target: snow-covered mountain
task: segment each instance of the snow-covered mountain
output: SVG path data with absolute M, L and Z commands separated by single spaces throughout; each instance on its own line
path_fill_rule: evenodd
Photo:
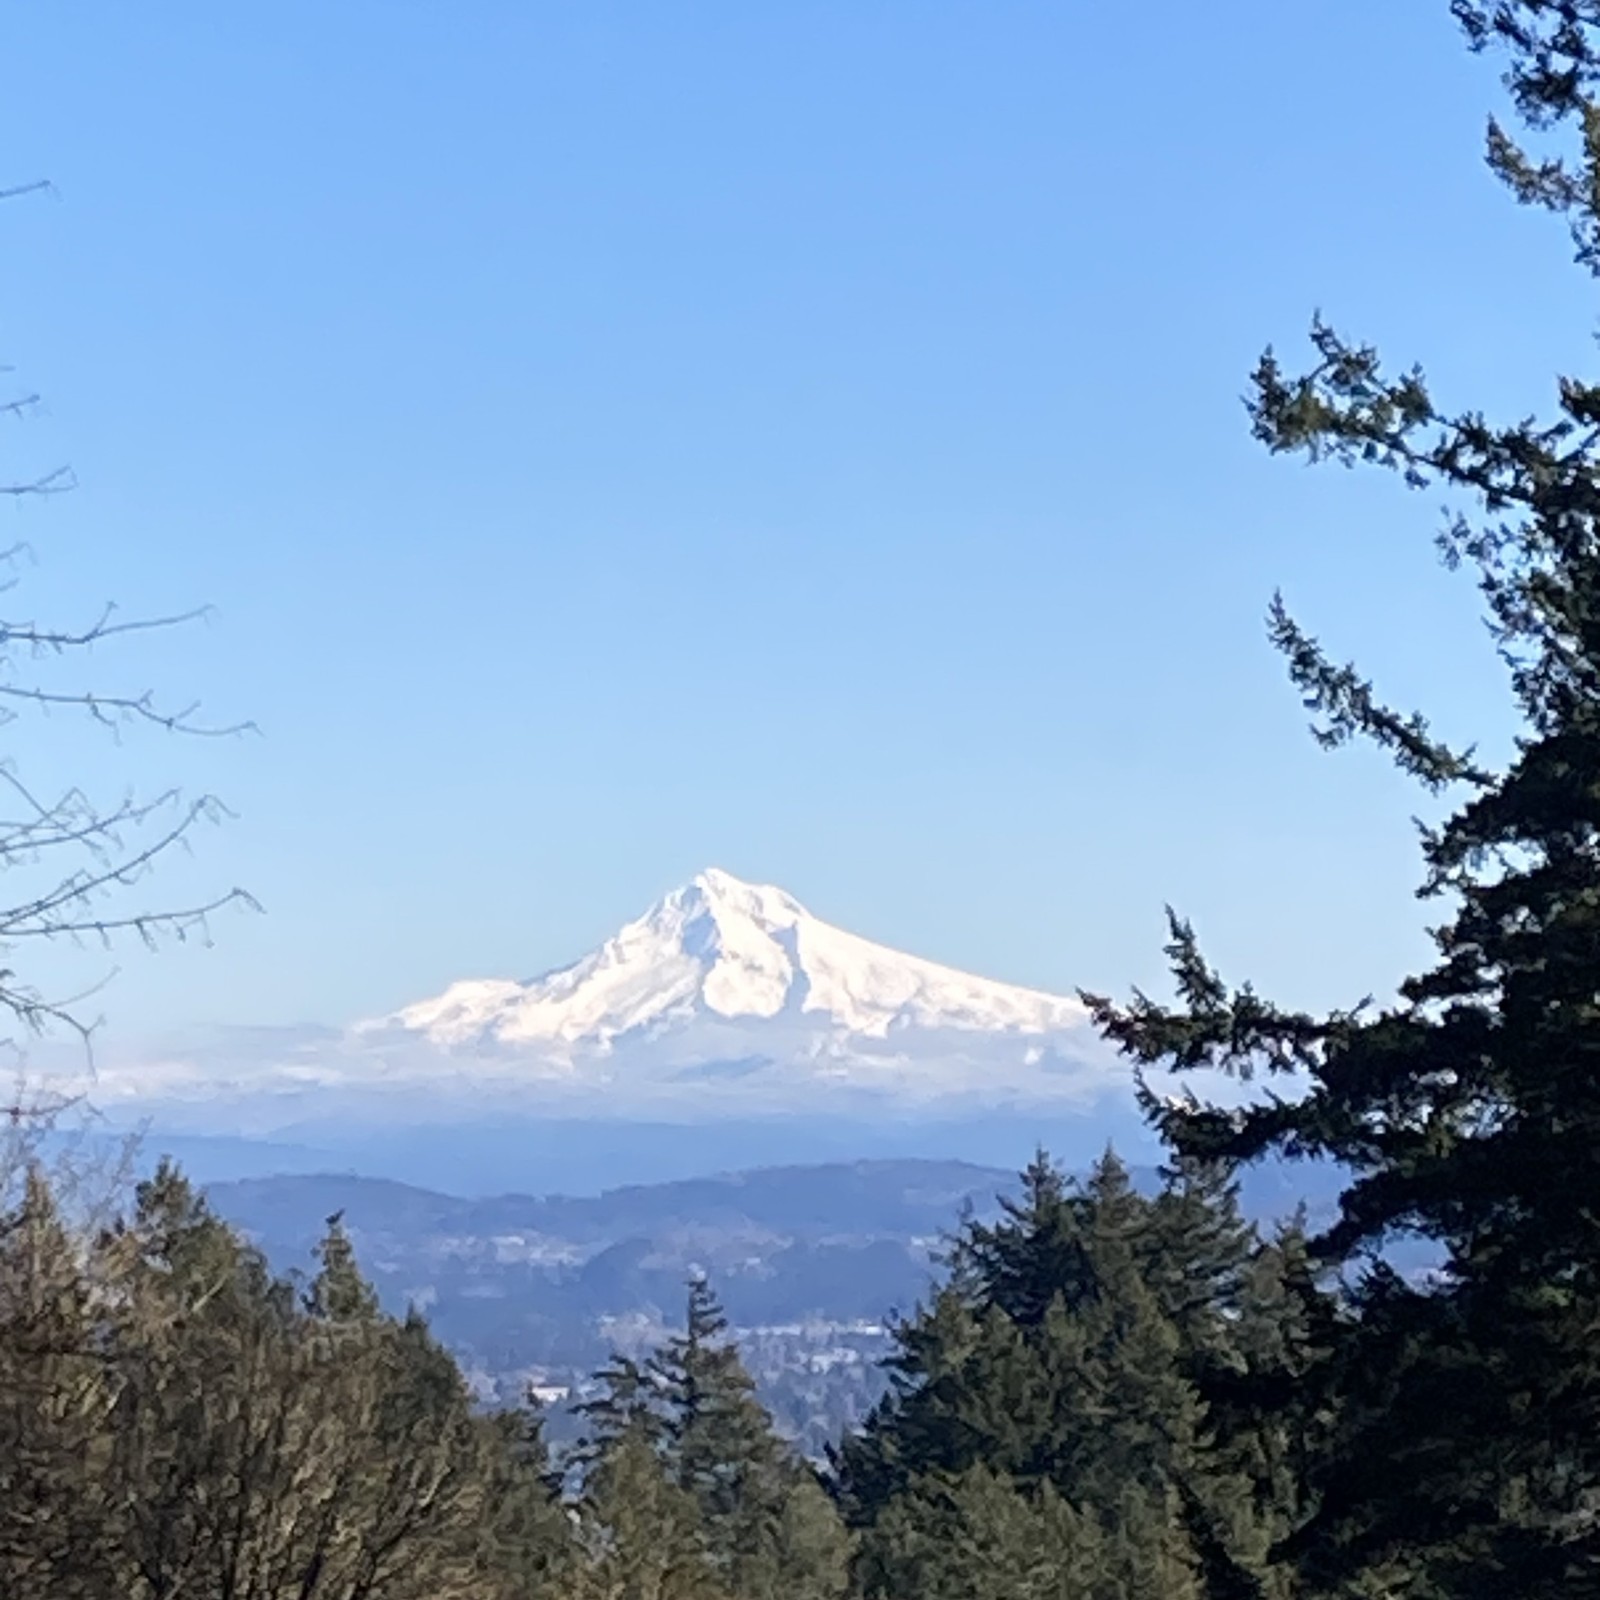
M 782 889 L 746 883 L 712 868 L 665 898 L 581 961 L 528 982 L 460 982 L 439 996 L 410 1006 L 365 1030 L 399 1027 L 447 1047 L 479 1042 L 606 1053 L 631 1036 L 659 1037 L 704 1023 L 798 1021 L 817 1033 L 882 1042 L 912 1030 L 948 1030 L 1009 1036 L 1042 1035 L 1081 1028 L 1086 1016 L 1079 1002 L 974 977 L 870 942 L 817 919 Z
M 1083 1103 L 1125 1076 L 1095 1039 L 1079 1001 L 972 976 L 881 946 L 818 919 L 787 893 L 710 869 L 666 897 L 580 961 L 532 980 L 470 979 L 384 1017 L 311 1037 L 273 1036 L 249 1044 L 248 1059 L 146 1062 L 136 1076 L 145 1094 L 320 1097 L 323 1108 L 335 1100 L 424 1100 L 438 1116 L 465 1102 L 519 1112 L 710 1117 L 791 1111 L 822 1116 L 839 1112 Z

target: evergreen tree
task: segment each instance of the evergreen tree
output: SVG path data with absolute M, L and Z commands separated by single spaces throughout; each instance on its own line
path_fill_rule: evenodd
M 575 1508 L 580 1567 L 573 1594 L 587 1600 L 642 1600 L 646 1598 L 696 1600 L 714 1595 L 706 1534 L 696 1503 L 664 1459 L 665 1426 L 659 1383 L 651 1370 L 630 1356 L 618 1354 L 595 1375 L 600 1391 L 574 1409 L 584 1428 L 566 1460 L 566 1475 L 577 1480 Z
M 456 1363 L 434 1338 L 424 1319 L 413 1310 L 401 1322 L 380 1321 L 360 1358 L 344 1387 L 359 1407 L 351 1433 L 374 1467 L 351 1498 L 349 1530 L 356 1553 L 351 1565 L 357 1593 L 445 1594 L 467 1582 L 483 1517 L 483 1494 L 470 1392 Z
M 568 1512 L 562 1501 L 561 1475 L 555 1470 L 546 1438 L 542 1409 L 530 1400 L 524 1407 L 478 1418 L 483 1502 L 478 1568 L 484 1593 L 500 1600 L 536 1600 L 542 1596 L 565 1595 L 575 1579 L 575 1550 L 569 1537 Z
M 704 1277 L 696 1277 L 689 1283 L 684 1330 L 652 1358 L 651 1368 L 665 1414 L 665 1454 L 681 1486 L 695 1498 L 709 1526 L 732 1525 L 777 1480 L 785 1455 L 733 1341 L 721 1305 Z
M 1442 545 L 1448 563 L 1474 569 L 1524 727 L 1512 759 L 1499 768 L 1440 740 L 1422 717 L 1396 712 L 1275 602 L 1270 629 L 1328 747 L 1367 736 L 1430 790 L 1458 798 L 1446 821 L 1423 832 L 1423 895 L 1449 900 L 1432 967 L 1405 982 L 1394 1005 L 1318 1016 L 1278 1009 L 1247 986 L 1231 992 L 1202 957 L 1190 927 L 1174 918 L 1171 948 L 1179 1003 L 1093 1001 L 1102 1026 L 1141 1066 L 1299 1074 L 1304 1093 L 1234 1109 L 1145 1096 L 1150 1114 L 1184 1155 L 1241 1162 L 1272 1151 L 1337 1159 L 1351 1174 L 1338 1221 L 1316 1243 L 1325 1259 L 1350 1260 L 1407 1235 L 1436 1242 L 1448 1257 L 1442 1283 L 1415 1287 L 1380 1271 L 1363 1288 L 1328 1374 L 1337 1380 L 1334 1446 L 1311 1473 L 1320 1511 L 1293 1547 L 1306 1572 L 1325 1584 L 1378 1584 L 1403 1594 L 1592 1594 L 1600 1583 L 1600 1015 L 1595 974 L 1600 971 L 1600 385 L 1563 376 L 1552 420 L 1499 423 L 1439 404 L 1420 369 L 1398 373 L 1318 321 L 1310 372 L 1291 377 L 1269 351 L 1255 374 L 1254 432 L 1273 451 L 1376 464 L 1451 500 Z M 1499 122 L 1489 124 L 1488 161 L 1519 202 L 1549 209 L 1569 222 L 1581 267 L 1600 271 L 1600 7 L 1591 0 L 1454 0 L 1473 46 L 1506 48 L 1513 107 L 1538 138 L 1573 130 L 1576 156 L 1529 151 Z
M 0 1216 L 0 1593 L 24 1597 L 56 1595 L 65 1600 L 110 1600 L 118 1591 L 105 1472 L 105 1419 L 116 1399 L 114 1376 L 102 1358 L 93 1290 L 83 1251 L 62 1220 L 46 1177 L 36 1165 L 29 1165 L 16 1206 Z
M 343 1213 L 335 1213 L 327 1219 L 325 1231 L 314 1252 L 319 1267 L 307 1294 L 306 1307 L 311 1315 L 331 1323 L 372 1323 L 380 1315 L 377 1295 L 359 1269 L 353 1242 L 343 1224 Z
M 829 1466 L 832 1490 L 850 1524 L 868 1526 L 895 1497 L 905 1492 L 917 1476 L 935 1466 L 952 1475 L 977 1460 L 977 1441 L 961 1443 L 954 1413 L 966 1386 L 967 1366 L 981 1339 L 972 1295 L 947 1282 L 934 1292 L 925 1308 L 893 1325 L 894 1347 L 884 1363 L 890 1390 L 870 1411 L 861 1428 L 829 1448 Z
M 658 1388 L 652 1373 L 632 1357 L 616 1354 L 608 1365 L 593 1374 L 600 1391 L 572 1409 L 582 1425 L 582 1433 L 567 1457 L 567 1469 L 582 1475 L 604 1456 L 612 1445 L 624 1436 L 643 1436 L 654 1450 L 661 1447 L 664 1431 Z
M 951 1277 L 926 1310 L 899 1327 L 889 1393 L 863 1429 L 835 1452 L 834 1473 L 841 1504 L 863 1535 L 861 1570 L 870 1594 L 897 1595 L 930 1580 L 923 1569 L 950 1518 L 975 1517 L 974 1549 L 1039 1515 L 1083 1555 L 1081 1585 L 1062 1594 L 1275 1595 L 1283 1590 L 1267 1552 L 1284 1514 L 1272 1486 L 1252 1475 L 1258 1457 L 1216 1434 L 1201 1386 L 1213 1369 L 1235 1360 L 1225 1336 L 1238 1325 L 1250 1263 L 1263 1247 L 1238 1222 L 1226 1189 L 1178 1181 L 1154 1201 L 1136 1194 L 1121 1163 L 1108 1154 L 1082 1186 L 1069 1186 L 1041 1156 L 1024 1174 L 1022 1193 L 992 1225 L 969 1220 L 950 1250 Z M 974 1495 L 970 1507 L 955 1490 L 962 1484 Z M 1016 1552 L 1023 1573 L 1032 1552 Z
M 1163 1172 L 1164 1183 L 1137 1246 L 1144 1276 L 1163 1308 L 1180 1328 L 1197 1377 L 1230 1363 L 1238 1337 L 1247 1276 L 1255 1269 L 1260 1253 L 1256 1232 L 1241 1214 L 1234 1175 L 1222 1165 L 1178 1160 Z
M 781 1503 L 776 1538 L 778 1581 L 771 1592 L 798 1600 L 842 1600 L 852 1593 L 853 1543 L 836 1507 L 821 1479 L 809 1464 L 795 1463 L 790 1470 L 790 1486 Z
M 572 1590 L 580 1600 L 743 1600 L 723 1590 L 716 1580 L 699 1511 L 692 1496 L 676 1482 L 656 1446 L 651 1429 L 636 1417 L 632 1423 L 605 1437 L 587 1473 L 577 1510 L 584 1567 Z
M 1099 1526 L 1077 1514 L 1048 1483 L 1030 1497 L 1010 1477 L 977 1465 L 953 1477 L 934 1475 L 920 1479 L 888 1506 L 863 1561 L 862 1581 L 870 1594 L 918 1596 L 918 1600 L 1120 1600 L 1125 1591 L 1116 1587 Z
M 948 1259 L 956 1278 L 1012 1322 L 1025 1327 L 1039 1326 L 1058 1296 L 1077 1306 L 1093 1291 L 1093 1271 L 1082 1234 L 1083 1198 L 1070 1192 L 1063 1174 L 1041 1149 L 1021 1175 L 1021 1196 L 1001 1198 L 1001 1220 L 992 1227 L 970 1219 L 955 1241 Z M 1103 1168 L 1108 1177 L 1115 1165 L 1109 1157 Z
M 816 1483 L 780 1440 L 745 1368 L 718 1299 L 703 1277 L 689 1284 L 684 1329 L 650 1363 L 664 1415 L 662 1449 L 669 1471 L 697 1508 L 712 1564 L 729 1592 L 744 1600 L 814 1600 L 843 1592 L 846 1541 L 843 1529 Z

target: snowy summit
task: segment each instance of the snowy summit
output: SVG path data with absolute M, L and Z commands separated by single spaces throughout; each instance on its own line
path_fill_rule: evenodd
M 455 982 L 437 996 L 346 1029 L 272 1035 L 258 1048 L 146 1061 L 101 1076 L 100 1089 L 133 1099 L 255 1100 L 362 1118 L 388 1110 L 434 1118 L 464 1106 L 509 1115 L 559 1113 L 706 1117 L 792 1111 L 823 1115 L 956 1105 L 961 1109 L 1089 1101 L 1126 1076 L 1099 1043 L 1080 1002 L 967 974 L 872 942 L 820 920 L 781 888 L 751 884 L 713 868 L 677 889 L 576 963 L 528 981 L 478 979 Z
M 1083 1026 L 1086 1014 L 1078 1002 L 978 978 L 876 944 L 823 922 L 781 889 L 747 883 L 711 868 L 665 898 L 579 962 L 529 982 L 463 982 L 383 1020 L 443 1046 L 493 1041 L 505 1045 L 587 1046 L 604 1052 L 629 1034 L 660 1035 L 704 1020 L 761 1022 L 782 1019 L 868 1040 L 886 1040 L 905 1030 L 958 1030 L 977 1033 L 1044 1034 Z

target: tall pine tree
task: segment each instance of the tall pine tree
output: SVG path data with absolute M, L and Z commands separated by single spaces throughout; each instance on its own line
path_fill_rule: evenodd
M 1456 797 L 1447 821 L 1423 832 L 1422 894 L 1445 902 L 1433 966 L 1405 981 L 1394 1005 L 1317 1017 L 1275 1007 L 1247 986 L 1230 991 L 1202 956 L 1190 927 L 1174 918 L 1171 947 L 1178 1003 L 1093 1001 L 1102 1026 L 1141 1066 L 1298 1074 L 1301 1093 L 1236 1109 L 1146 1097 L 1149 1111 L 1179 1152 L 1243 1162 L 1273 1151 L 1337 1159 L 1351 1174 L 1338 1219 L 1316 1246 L 1336 1261 L 1404 1237 L 1432 1240 L 1448 1257 L 1443 1284 L 1418 1288 L 1380 1271 L 1363 1288 L 1334 1363 L 1342 1419 L 1311 1487 L 1321 1509 L 1292 1548 L 1317 1582 L 1389 1585 L 1386 1594 L 1591 1594 L 1600 1586 L 1600 852 L 1600 385 L 1575 374 L 1561 377 L 1551 419 L 1503 423 L 1440 403 L 1420 369 L 1390 372 L 1376 352 L 1316 322 L 1310 370 L 1291 376 L 1269 351 L 1255 373 L 1254 432 L 1271 451 L 1381 466 L 1451 504 L 1441 541 L 1447 563 L 1473 569 L 1523 725 L 1514 755 L 1501 767 L 1442 741 L 1422 717 L 1392 710 L 1358 671 L 1335 660 L 1279 602 L 1269 625 L 1326 747 L 1368 737 L 1431 791 Z M 1581 269 L 1600 274 L 1600 6 L 1593 0 L 1455 0 L 1452 9 L 1475 48 L 1505 48 L 1512 105 L 1539 149 L 1490 122 L 1488 161 L 1519 203 L 1549 209 L 1568 221 Z
M 576 1512 L 582 1565 L 573 1592 L 577 1596 L 624 1600 L 717 1600 L 725 1595 L 713 1571 L 709 1537 L 695 1496 L 683 1485 L 681 1472 L 668 1461 L 660 1387 L 652 1372 L 632 1358 L 618 1355 L 597 1376 L 600 1392 L 577 1408 L 585 1430 L 568 1463 L 578 1482 Z
M 770 1416 L 758 1400 L 718 1299 L 703 1276 L 694 1278 L 688 1288 L 684 1331 L 660 1351 L 651 1363 L 664 1415 L 663 1454 L 679 1486 L 693 1499 L 705 1530 L 710 1558 L 725 1587 L 740 1600 L 825 1600 L 845 1592 L 847 1536 L 819 1483 L 776 1433 Z
M 1109 1154 L 1082 1185 L 1067 1184 L 1042 1156 L 1023 1175 L 1022 1192 L 992 1224 L 969 1219 L 950 1249 L 951 1277 L 925 1309 L 898 1328 L 890 1391 L 859 1435 L 843 1441 L 833 1465 L 840 1502 L 862 1533 L 862 1580 L 872 1595 L 909 1594 L 928 1582 L 941 1545 L 964 1551 L 1029 1594 L 1040 1577 L 1040 1549 L 1063 1551 L 1054 1595 L 1266 1598 L 1284 1592 L 1268 1548 L 1294 1520 L 1280 1482 L 1240 1443 L 1247 1433 L 1244 1407 L 1221 1438 L 1204 1390 L 1214 1371 L 1243 1363 L 1235 1342 L 1270 1313 L 1265 1303 L 1247 1317 L 1245 1284 L 1274 1270 L 1269 1250 L 1239 1223 L 1227 1189 L 1177 1180 L 1153 1200 L 1136 1194 L 1122 1165 Z M 1012 1537 L 1029 1542 L 999 1562 L 996 1546 Z

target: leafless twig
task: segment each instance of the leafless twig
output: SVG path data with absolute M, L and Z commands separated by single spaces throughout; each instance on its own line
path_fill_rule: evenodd
M 41 793 L 23 777 L 14 760 L 0 758 L 0 871 L 19 874 L 10 895 L 0 886 L 0 1013 L 9 1012 L 25 1038 L 61 1025 L 87 1042 L 92 1029 L 81 1017 L 84 994 L 53 1000 L 12 968 L 7 955 L 25 941 L 60 940 L 109 948 L 128 935 L 151 947 L 167 939 L 210 940 L 211 919 L 225 907 L 256 904 L 238 887 L 176 907 L 130 903 L 155 865 L 174 848 L 187 848 L 194 828 L 230 815 L 214 795 L 185 800 L 175 788 L 144 797 L 129 793 L 107 805 L 75 785 L 52 797 Z M 149 690 L 64 688 L 41 677 L 44 662 L 87 654 L 135 635 L 180 626 L 205 617 L 205 609 L 126 619 L 108 602 L 88 626 L 62 627 L 31 620 L 0 618 L 0 727 L 28 716 L 74 711 L 113 733 L 144 726 L 213 739 L 254 730 L 250 723 L 214 724 L 199 717 L 199 702 L 169 709 Z M 77 482 L 69 466 L 0 480 L 0 495 L 19 502 L 66 492 Z M 0 402 L 0 415 L 20 417 L 37 408 L 39 396 L 31 392 Z M 51 189 L 46 181 L 0 189 L 0 202 Z M 0 566 L 14 566 L 32 549 L 21 541 L 0 551 Z M 10 1109 L 0 1105 L 0 1118 L 44 1115 L 19 1099 Z M 0 594 L 16 586 L 15 573 L 0 583 Z

